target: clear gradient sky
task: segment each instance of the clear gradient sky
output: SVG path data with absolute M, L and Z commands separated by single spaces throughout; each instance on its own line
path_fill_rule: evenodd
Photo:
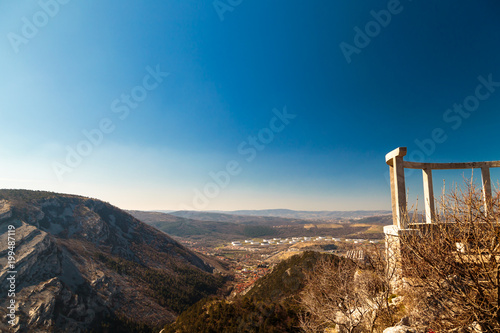
M 285 208 L 307 210 L 390 209 L 390 192 L 384 155 L 398 146 L 407 146 L 411 160 L 443 162 L 500 159 L 500 4 L 496 1 L 313 1 L 185 0 L 143 1 L 21 0 L 0 2 L 0 188 L 40 189 L 96 197 L 126 209 L 177 209 L 188 208 L 221 210 Z M 407 184 L 417 194 L 421 175 L 410 176 Z

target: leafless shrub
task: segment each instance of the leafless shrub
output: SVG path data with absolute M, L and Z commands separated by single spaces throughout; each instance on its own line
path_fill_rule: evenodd
M 391 293 L 390 282 L 393 272 L 389 272 L 386 261 L 384 248 L 379 246 L 365 247 L 365 261 L 359 262 L 348 259 L 335 257 L 331 260 L 324 260 L 319 263 L 314 271 L 307 276 L 306 285 L 301 295 L 300 302 L 304 310 L 301 320 L 301 327 L 306 332 L 323 332 L 327 328 L 337 327 L 339 332 L 373 332 L 377 326 L 386 327 L 394 323 L 393 311 L 390 307 L 388 299 Z
M 498 191 L 485 205 L 482 194 L 472 181 L 466 181 L 464 188 L 454 188 L 450 194 L 444 195 L 438 202 L 439 208 L 432 224 L 410 224 L 410 227 L 419 229 L 421 233 L 402 238 L 402 255 L 403 271 L 414 295 L 419 295 L 414 309 L 421 321 L 426 321 L 434 330 L 476 332 L 479 326 L 483 332 L 500 332 L 500 242 L 499 205 L 500 199 Z

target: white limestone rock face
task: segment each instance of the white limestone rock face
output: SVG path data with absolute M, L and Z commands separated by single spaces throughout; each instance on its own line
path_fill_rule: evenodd
M 145 322 L 160 324 L 173 320 L 176 314 L 170 309 L 160 305 L 147 291 L 148 286 L 139 280 L 118 273 L 109 268 L 103 260 L 98 260 L 98 255 L 133 262 L 142 267 L 151 267 L 168 270 L 173 264 L 184 269 L 193 269 L 208 275 L 212 270 L 202 259 L 179 244 L 167 235 L 143 223 L 115 207 L 97 200 L 74 196 L 52 194 L 49 198 L 38 198 L 36 193 L 25 191 L 22 198 L 0 200 L 0 318 L 0 332 L 51 332 L 59 330 L 66 332 L 82 332 L 98 326 L 103 318 L 118 315 L 127 318 L 140 319 Z M 16 325 L 12 328 L 5 319 L 7 314 L 9 282 L 8 251 L 8 226 L 15 226 L 15 281 Z M 23 200 L 27 195 L 37 199 Z
M 64 255 L 54 236 L 34 226 L 44 217 L 43 211 L 31 216 L 33 225 L 12 217 L 12 211 L 8 214 L 2 214 L 0 218 L 0 283 L 2 292 L 0 298 L 0 315 L 3 319 L 7 313 L 6 309 L 11 298 L 6 297 L 10 282 L 6 279 L 14 274 L 9 271 L 8 260 L 8 234 L 7 229 L 10 225 L 15 227 L 15 234 L 11 237 L 15 238 L 15 276 L 16 326 L 11 328 L 4 319 L 0 324 L 0 331 L 27 332 L 52 332 L 56 326 L 65 328 L 66 332 L 78 332 L 93 320 L 95 309 L 104 308 L 96 297 L 78 298 L 75 293 L 75 289 L 85 284 L 85 279 L 71 259 Z
M 5 200 L 0 200 L 0 221 L 3 220 L 9 219 L 12 215 L 12 211 L 10 206 L 9 203 Z
M 403 326 L 397 326 L 391 327 L 384 329 L 383 333 L 415 333 L 420 332 L 414 328 L 410 328 L 412 327 L 401 325 Z

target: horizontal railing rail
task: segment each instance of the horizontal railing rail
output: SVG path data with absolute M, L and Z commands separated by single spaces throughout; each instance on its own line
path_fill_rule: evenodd
M 495 168 L 500 167 L 500 161 L 472 162 L 448 163 L 425 163 L 405 161 L 403 159 L 407 152 L 407 147 L 399 147 L 386 155 L 386 162 L 389 166 L 390 170 L 391 194 L 393 217 L 393 224 L 398 226 L 399 229 L 408 229 L 405 177 L 404 169 L 421 169 L 423 174 L 425 213 L 426 223 L 432 223 L 435 218 L 435 211 L 434 196 L 432 176 L 432 170 L 474 169 L 481 169 L 482 185 L 482 189 L 485 212 L 488 213 L 492 195 L 491 185 L 490 168 Z
M 424 163 L 404 161 L 404 168 L 415 169 L 426 169 L 441 170 L 464 169 L 477 169 L 486 167 L 489 168 L 493 168 L 500 167 L 500 161 L 476 162 L 449 163 Z

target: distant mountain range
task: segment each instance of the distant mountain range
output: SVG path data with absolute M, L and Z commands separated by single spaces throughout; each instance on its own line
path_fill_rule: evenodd
M 370 211 L 366 210 L 348 211 L 300 211 L 285 209 L 272 209 L 268 210 L 247 210 L 225 211 L 161 211 L 175 216 L 199 220 L 206 221 L 217 221 L 221 222 L 226 221 L 230 221 L 234 222 L 236 218 L 241 223 L 245 223 L 242 221 L 247 221 L 256 222 L 249 217 L 277 217 L 296 220 L 298 219 L 307 220 L 321 221 L 339 219 L 357 219 L 374 216 L 389 215 L 393 213 L 391 211 L 383 210 L 374 210 Z M 244 216 L 248 219 L 243 218 Z
M 336 224 L 329 220 L 322 220 L 314 219 L 308 220 L 267 216 L 235 215 L 211 212 L 181 211 L 170 213 L 139 211 L 128 211 L 136 218 L 149 224 L 170 235 L 189 239 L 193 241 L 200 241 L 204 243 L 220 243 L 221 241 L 238 240 L 245 238 L 278 237 L 313 236 L 357 237 L 362 233 L 369 232 L 369 236 L 364 233 L 363 238 L 377 238 L 382 236 L 381 226 L 392 224 L 392 215 L 377 215 L 353 220 L 335 219 Z M 376 226 L 375 230 L 371 226 Z
M 393 213 L 391 211 L 381 210 L 367 211 L 363 210 L 351 211 L 298 211 L 286 209 L 272 209 L 270 210 L 241 210 L 228 212 L 235 215 L 256 216 L 271 216 L 288 218 L 299 219 L 320 219 L 331 218 L 354 219 L 373 216 L 386 215 Z
M 228 222 L 242 224 L 255 224 L 278 225 L 284 225 L 294 223 L 308 223 L 310 222 L 302 219 L 281 217 L 279 216 L 271 216 L 249 215 L 239 215 L 226 213 L 195 211 L 175 211 L 167 214 L 174 216 L 194 220 L 203 221 Z
M 216 260 L 204 257 L 189 250 L 164 233 L 140 221 L 129 214 L 105 202 L 84 197 L 35 191 L 13 190 L 0 190 L 0 316 L 6 319 L 8 302 L 12 299 L 7 293 L 12 282 L 10 270 L 16 270 L 15 280 L 16 324 L 13 331 L 18 332 L 145 332 L 154 327 L 160 327 L 174 320 L 179 313 L 205 296 L 217 293 L 224 284 L 224 277 L 214 273 L 216 267 L 222 268 Z M 0 333 L 12 330 L 4 319 L 0 324 Z M 14 239 L 13 248 L 15 255 L 9 254 L 8 235 Z M 7 257 L 14 256 L 14 267 L 9 267 Z

